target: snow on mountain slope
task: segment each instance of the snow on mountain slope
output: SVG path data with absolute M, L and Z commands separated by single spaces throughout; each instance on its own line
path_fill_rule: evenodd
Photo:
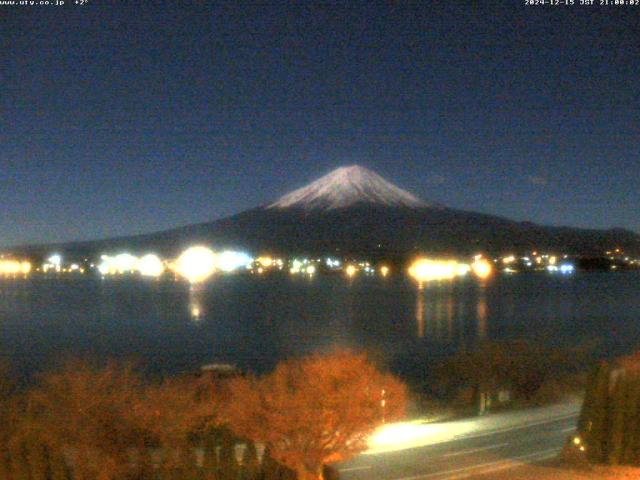
M 416 208 L 430 206 L 408 192 L 390 183 L 374 172 L 363 167 L 355 165 L 347 167 L 342 167 L 335 170 L 306 186 L 285 195 L 267 207 L 282 209 L 290 208 L 317 209 L 326 210 L 344 208 L 358 204 L 365 203 L 396 207 L 400 206 Z

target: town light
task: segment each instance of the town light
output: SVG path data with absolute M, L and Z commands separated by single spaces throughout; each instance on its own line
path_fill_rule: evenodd
M 164 271 L 164 266 L 161 260 L 157 255 L 153 254 L 147 254 L 140 258 L 137 265 L 138 270 L 142 276 L 153 277 L 159 277 Z
M 46 261 L 46 262 L 43 266 L 45 273 L 50 269 L 54 269 L 57 273 L 61 271 L 62 257 L 60 254 L 52 254 Z
M 187 249 L 177 258 L 175 268 L 176 272 L 192 283 L 202 282 L 211 276 L 216 271 L 216 256 L 212 250 L 203 246 L 195 246 Z
M 295 274 L 299 273 L 302 266 L 302 261 L 301 263 L 298 259 L 294 259 L 291 266 L 290 273 Z
M 47 260 L 47 262 L 53 265 L 58 267 L 61 265 L 62 259 L 61 255 L 59 254 L 52 254 Z
M 104 254 L 101 258 L 101 262 L 98 266 L 97 268 L 101 275 L 107 275 L 112 273 L 112 268 L 111 264 L 112 264 L 111 258 L 105 255 Z
M 227 250 L 229 251 L 224 251 L 217 256 L 216 265 L 218 269 L 224 272 L 231 272 L 239 268 L 248 266 L 252 262 L 252 258 L 247 254 L 243 252 L 233 251 Z
M 257 262 L 264 267 L 268 268 L 272 266 L 274 262 L 273 258 L 269 256 L 261 256 L 256 259 Z
M 27 275 L 31 270 L 31 263 L 27 261 L 7 260 L 0 260 L 0 274 L 5 275 L 9 275 L 22 274 Z
M 430 281 L 452 279 L 457 276 L 466 274 L 468 270 L 468 265 L 462 264 L 455 261 L 441 260 L 435 260 L 422 258 L 415 261 L 409 268 L 409 275 L 415 279 L 419 284 Z
M 571 264 L 563 264 L 561 265 L 560 265 L 559 269 L 562 274 L 570 274 L 574 272 L 575 271 L 575 267 Z
M 476 258 L 474 262 L 471 265 L 471 269 L 474 274 L 480 279 L 485 279 L 492 275 L 493 269 L 491 263 L 487 260 L 483 258 Z
M 346 274 L 349 278 L 351 278 L 355 276 L 357 272 L 357 268 L 353 265 L 348 265 L 345 270 Z
M 119 273 L 126 273 L 135 271 L 137 268 L 138 258 L 128 253 L 122 253 L 117 255 L 114 259 L 115 270 Z

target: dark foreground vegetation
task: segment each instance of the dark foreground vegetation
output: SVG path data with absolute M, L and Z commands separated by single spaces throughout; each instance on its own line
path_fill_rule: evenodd
M 9 372 L 0 372 L 0 480 L 256 480 L 335 479 L 337 474 L 330 464 L 350 459 L 366 448 L 366 437 L 383 421 L 391 422 L 403 415 L 407 394 L 404 384 L 374 365 L 367 356 L 346 350 L 283 361 L 271 373 L 258 377 L 237 375 L 223 378 L 207 373 L 154 380 L 148 379 L 129 364 L 114 363 L 98 366 L 79 360 L 69 361 L 61 368 L 42 375 L 27 387 L 11 384 Z M 547 403 L 559 399 L 568 392 L 582 393 L 585 366 L 590 364 L 591 348 L 552 349 L 533 342 L 517 341 L 487 343 L 433 362 L 421 382 L 412 384 L 419 413 L 435 413 L 445 403 L 453 414 L 479 414 L 502 408 Z M 633 395 L 640 395 L 630 386 L 640 375 L 631 368 L 613 388 L 611 381 L 605 386 L 604 378 L 613 378 L 616 367 L 605 363 L 591 378 L 581 428 L 590 445 L 589 456 L 595 461 L 623 462 L 637 446 L 623 434 L 623 446 L 619 454 L 612 439 L 620 437 L 620 424 L 636 425 L 640 405 L 631 406 Z
M 575 454 L 581 453 L 592 463 L 640 466 L 640 352 L 636 354 L 609 362 L 601 362 L 590 375 L 578 427 L 578 433 L 570 446 Z
M 129 365 L 112 363 L 99 368 L 80 361 L 69 362 L 60 370 L 43 375 L 35 385 L 25 389 L 17 389 L 9 383 L 7 375 L 0 375 L 0 479 L 5 480 L 270 480 L 335 478 L 335 472 L 325 465 L 350 458 L 366 448 L 365 439 L 384 419 L 393 420 L 404 414 L 405 387 L 392 376 L 382 373 L 363 355 L 344 350 L 282 362 L 273 372 L 262 377 L 239 377 L 223 380 L 201 376 L 187 376 L 154 382 L 146 380 Z
M 592 363 L 597 343 L 591 342 L 572 348 L 547 346 L 543 343 L 521 339 L 505 341 L 488 341 L 438 360 L 420 359 L 423 365 L 430 366 L 421 371 L 418 378 L 408 378 L 411 389 L 414 394 L 416 414 L 430 415 L 437 411 L 449 410 L 447 415 L 474 415 L 504 409 L 544 405 L 562 400 L 570 395 L 582 395 L 589 367 Z

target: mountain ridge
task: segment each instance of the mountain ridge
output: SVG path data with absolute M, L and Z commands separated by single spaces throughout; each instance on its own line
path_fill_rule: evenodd
M 183 226 L 157 232 L 100 240 L 49 245 L 15 247 L 10 251 L 41 255 L 49 254 L 52 249 L 79 252 L 86 256 L 125 250 L 141 253 L 152 251 L 170 256 L 195 243 L 204 243 L 216 248 L 246 249 L 256 253 L 267 252 L 282 254 L 333 254 L 407 257 L 419 253 L 457 254 L 521 252 L 536 250 L 579 255 L 601 255 L 607 250 L 617 247 L 634 254 L 640 254 L 640 234 L 622 229 L 584 229 L 565 226 L 547 226 L 525 221 L 521 222 L 489 214 L 460 210 L 425 202 L 385 180 L 377 174 L 357 165 L 335 170 L 306 186 L 289 193 L 274 202 L 214 221 Z

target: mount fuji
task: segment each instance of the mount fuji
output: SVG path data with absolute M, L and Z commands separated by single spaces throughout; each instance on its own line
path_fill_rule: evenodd
M 497 254 L 511 251 L 522 252 L 534 249 L 581 255 L 599 255 L 615 246 L 631 253 L 640 253 L 640 235 L 623 229 L 597 230 L 544 226 L 481 213 L 459 210 L 424 201 L 387 181 L 377 174 L 361 166 L 340 167 L 306 186 L 293 191 L 271 203 L 219 220 L 138 236 L 52 246 L 26 247 L 13 251 L 33 254 L 46 254 L 54 247 L 86 256 L 126 249 L 139 253 L 151 251 L 172 255 L 195 243 L 204 243 L 216 248 L 248 249 L 256 253 L 269 252 L 276 254 L 328 254 L 404 258 L 420 252 L 443 254 L 471 254 L 481 251 Z
M 306 210 L 327 210 L 349 208 L 361 204 L 371 204 L 392 207 L 404 207 L 417 208 L 430 206 L 408 192 L 390 183 L 374 172 L 363 167 L 355 165 L 347 167 L 342 167 L 335 170 L 306 186 L 285 195 L 267 207 L 276 209 L 299 208 Z

